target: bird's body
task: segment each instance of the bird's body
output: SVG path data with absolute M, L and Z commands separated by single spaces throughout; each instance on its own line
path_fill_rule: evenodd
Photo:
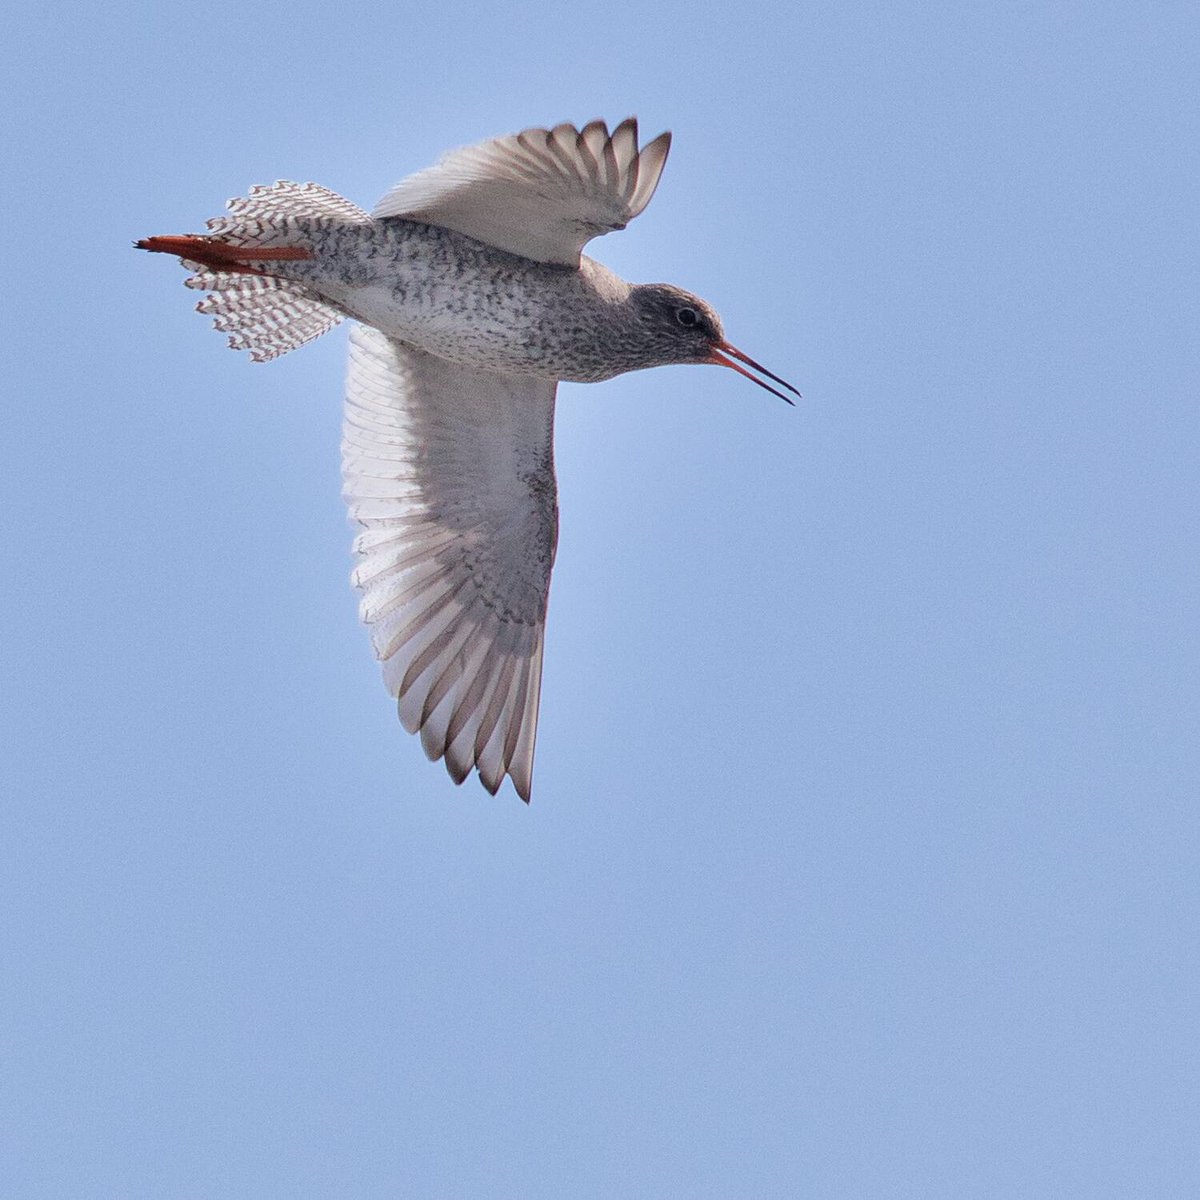
M 312 259 L 272 265 L 272 274 L 301 283 L 346 314 L 391 336 L 451 362 L 507 374 L 527 374 L 578 382 L 598 382 L 647 364 L 624 313 L 631 286 L 598 262 L 583 256 L 578 268 L 538 262 L 493 248 L 455 231 L 398 217 L 362 223 L 296 219 L 285 224 L 276 236 L 313 251 Z
M 623 226 L 642 211 L 656 188 L 670 143 L 666 133 L 640 149 L 632 118 L 609 133 L 604 123 L 531 130 L 457 151 L 395 187 L 370 215 L 325 188 L 283 182 L 254 190 L 208 224 L 208 234 L 146 238 L 139 247 L 178 255 L 198 272 L 186 283 L 210 294 L 197 305 L 260 362 L 304 344 L 348 316 L 360 322 L 351 335 L 343 451 L 344 495 L 361 530 L 355 542 L 360 608 L 403 723 L 460 783 L 473 767 L 493 793 L 507 774 L 524 800 L 530 795 L 549 581 L 558 535 L 552 439 L 557 382 L 595 382 L 650 365 L 709 362 L 729 366 L 770 390 L 747 366 L 793 390 L 725 341 L 718 315 L 703 301 L 667 284 L 631 285 L 580 252 L 589 238 Z

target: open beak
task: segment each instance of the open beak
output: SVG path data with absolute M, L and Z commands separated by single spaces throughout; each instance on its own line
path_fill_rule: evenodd
M 753 374 L 747 367 L 800 397 L 799 391 L 794 387 L 727 342 L 721 341 L 713 343 L 708 362 L 729 367 L 761 387 L 782 399 L 789 404 L 794 405 L 795 401 Z

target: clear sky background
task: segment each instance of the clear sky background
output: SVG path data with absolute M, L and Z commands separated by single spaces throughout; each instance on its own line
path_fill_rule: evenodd
M 233 1197 L 1189 1197 L 1200 1194 L 1200 747 L 1200 408 L 1200 20 L 1192 3 L 496 5 L 250 3 L 27 6 L 6 20 L 3 489 L 0 1176 L 8 1196 Z M 733 340 L 806 393 L 796 410 L 718 369 L 672 368 L 561 390 L 557 441 L 563 524 L 552 595 L 533 806 L 452 782 L 399 727 L 356 617 L 337 461 L 345 329 L 268 366 L 252 366 L 195 314 L 176 262 L 133 252 L 133 238 L 193 230 L 254 183 L 314 179 L 365 205 L 446 148 L 524 126 L 632 114 L 677 136 L 660 191 L 643 218 L 590 251 L 630 279 L 675 281 L 715 303 Z

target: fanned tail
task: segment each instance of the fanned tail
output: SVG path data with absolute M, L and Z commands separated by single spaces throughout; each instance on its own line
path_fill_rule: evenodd
M 186 286 L 211 293 L 197 304 L 197 311 L 213 315 L 216 329 L 230 334 L 229 347 L 249 351 L 254 362 L 268 361 L 318 337 L 339 323 L 344 314 L 302 283 L 269 274 L 270 264 L 313 259 L 312 234 L 340 225 L 367 223 L 371 218 L 353 203 L 318 185 L 280 181 L 273 185 L 253 187 L 248 196 L 229 200 L 227 215 L 207 221 L 208 235 L 155 236 L 135 243 L 139 249 L 179 255 L 185 266 L 198 272 L 185 281 Z

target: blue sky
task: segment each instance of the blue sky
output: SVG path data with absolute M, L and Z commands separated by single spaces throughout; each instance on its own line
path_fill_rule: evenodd
M 249 2 L 220 10 L 160 5 L 29 6 L 9 22 L 3 505 L 0 935 L 4 966 L 0 1176 L 20 1196 L 520 1196 L 1115 1197 L 1199 1191 L 1200 830 L 1198 514 L 1200 23 L 1186 4 L 605 6 L 283 6 Z M 196 315 L 176 264 L 132 252 L 136 237 L 193 230 L 254 183 L 311 178 L 365 205 L 446 148 L 524 126 L 632 114 L 677 136 L 661 189 L 643 218 L 590 249 L 629 279 L 674 281 L 714 303 L 732 340 L 806 393 L 795 411 L 726 372 L 675 367 L 561 390 L 557 447 L 563 523 L 552 595 L 533 807 L 452 783 L 398 726 L 356 616 L 337 467 L 344 330 L 267 366 L 250 366 Z

